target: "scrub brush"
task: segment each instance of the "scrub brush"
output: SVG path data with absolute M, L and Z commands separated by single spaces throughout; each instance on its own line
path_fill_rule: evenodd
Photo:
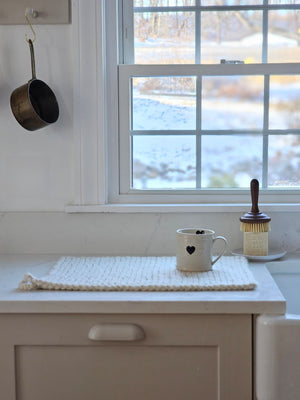
M 258 204 L 259 187 L 259 183 L 257 179 L 252 179 L 250 187 L 251 191 L 251 195 L 252 205 L 251 211 L 247 213 L 240 217 L 241 225 L 241 229 L 244 233 L 244 254 L 247 255 L 261 256 L 268 255 L 268 233 L 270 230 L 270 224 L 271 218 L 267 215 L 259 211 Z

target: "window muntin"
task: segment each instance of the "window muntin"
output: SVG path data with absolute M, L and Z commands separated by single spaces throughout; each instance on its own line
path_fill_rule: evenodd
M 256 1 L 224 2 L 224 7 L 212 1 L 191 1 L 189 6 L 183 1 L 174 2 L 170 1 L 149 1 L 134 1 L 135 13 L 150 17 L 161 15 L 172 17 L 186 15 L 195 30 L 193 38 L 190 33 L 185 36 L 185 43 L 172 46 L 170 39 L 163 41 L 164 50 L 157 51 L 159 40 L 146 44 L 143 55 L 140 50 L 144 46 L 133 35 L 131 43 L 125 45 L 133 48 L 131 61 L 140 65 L 128 65 L 125 73 L 126 85 L 120 84 L 120 95 L 124 98 L 129 116 L 128 123 L 121 117 L 120 138 L 122 182 L 120 193 L 186 193 L 205 192 L 210 189 L 239 188 L 248 188 L 250 179 L 254 177 L 258 178 L 265 189 L 300 187 L 295 171 L 289 180 L 288 171 L 298 166 L 297 138 L 299 134 L 297 108 L 297 66 L 290 67 L 286 64 L 276 64 L 276 74 L 272 73 L 272 66 L 265 61 L 275 56 L 271 32 L 268 28 L 268 18 L 278 31 L 274 20 L 281 10 L 296 12 L 297 3 L 281 2 L 271 3 Z M 206 50 L 212 47 L 213 40 L 204 41 L 205 19 L 210 13 L 221 20 L 226 13 L 229 20 L 234 15 L 239 19 L 254 17 L 255 33 L 240 37 L 233 53 L 228 51 L 234 47 L 228 39 L 228 31 L 221 37 L 224 53 L 217 52 L 215 47 L 212 57 Z M 172 84 L 173 93 L 167 93 L 167 85 L 156 83 L 153 88 L 147 83 L 162 80 L 193 81 L 193 89 L 185 90 L 183 83 L 177 93 Z M 294 147 L 292 154 L 293 160 L 283 154 L 278 154 L 278 146 Z M 212 96 L 213 84 L 223 79 L 222 95 Z M 185 100 L 189 97 L 189 103 L 184 112 L 184 117 L 179 123 L 171 116 L 184 109 Z M 221 58 L 232 59 L 241 60 L 246 64 L 235 65 L 219 64 Z M 218 71 L 211 75 L 204 69 L 208 62 L 218 64 Z M 262 71 L 258 74 L 256 64 L 264 61 Z M 158 104 L 156 111 L 150 107 L 150 99 Z M 296 95 L 284 98 L 285 91 Z M 136 84 L 142 82 L 148 93 Z M 283 164 L 281 168 L 275 168 L 276 161 Z M 283 108 L 278 107 L 279 91 L 282 97 L 279 102 Z M 119 71 L 124 71 L 125 65 L 119 65 Z M 154 42 L 156 53 L 150 49 Z M 142 95 L 146 101 L 141 108 Z M 182 63 L 185 70 L 176 68 Z M 193 64 L 198 64 L 196 72 L 193 68 Z M 209 119 L 209 111 L 215 111 Z M 227 71 L 232 68 L 236 75 Z M 138 112 L 144 117 L 138 119 Z M 234 86 L 233 81 L 241 82 Z M 287 121 L 285 125 L 278 120 Z M 281 51 L 287 47 L 281 45 Z M 143 177 L 142 171 L 147 171 Z

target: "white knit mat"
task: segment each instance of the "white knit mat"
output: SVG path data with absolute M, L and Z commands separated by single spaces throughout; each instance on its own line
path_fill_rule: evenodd
M 169 291 L 240 290 L 250 290 L 255 288 L 257 284 L 248 266 L 248 262 L 244 257 L 236 256 L 224 256 L 213 267 L 213 271 L 201 272 L 181 272 L 176 269 L 176 257 L 125 257 L 62 257 L 45 277 L 37 278 L 30 274 L 26 274 L 19 285 L 19 290 L 35 290 L 39 289 L 54 290 L 95 291 Z

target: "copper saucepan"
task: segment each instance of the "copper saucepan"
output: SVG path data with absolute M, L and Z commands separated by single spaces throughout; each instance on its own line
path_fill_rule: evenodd
M 53 92 L 46 83 L 36 78 L 35 61 L 33 44 L 32 40 L 28 39 L 29 44 L 31 59 L 32 79 L 26 84 L 15 89 L 11 95 L 10 102 L 12 111 L 16 119 L 22 127 L 30 131 L 33 131 L 44 127 L 57 121 L 59 114 L 59 109 L 57 100 Z

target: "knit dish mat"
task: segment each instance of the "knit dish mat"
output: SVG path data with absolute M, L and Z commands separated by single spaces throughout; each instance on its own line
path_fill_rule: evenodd
M 176 257 L 140 257 L 125 256 L 121 257 L 62 257 L 52 268 L 48 274 L 40 278 L 35 277 L 28 272 L 18 286 L 20 290 L 35 290 L 39 289 L 73 291 L 200 291 L 251 290 L 255 288 L 257 284 L 248 266 L 248 262 L 243 256 L 224 256 L 214 265 L 212 271 L 202 272 L 181 272 L 176 269 Z

